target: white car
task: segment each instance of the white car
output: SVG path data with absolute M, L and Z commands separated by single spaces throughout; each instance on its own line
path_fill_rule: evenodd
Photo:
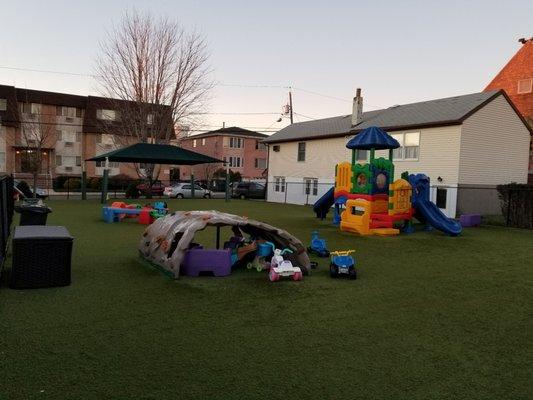
M 165 187 L 163 194 L 164 196 L 174 198 L 192 198 L 192 187 L 191 183 L 179 183 L 171 186 Z M 195 197 L 211 198 L 211 192 L 195 184 L 194 187 L 194 192 Z

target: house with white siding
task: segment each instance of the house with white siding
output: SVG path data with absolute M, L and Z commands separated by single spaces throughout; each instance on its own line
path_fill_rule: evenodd
M 299 204 L 313 204 L 334 184 L 335 166 L 339 162 L 351 159 L 351 152 L 344 145 L 359 132 L 371 126 L 377 126 L 386 131 L 399 141 L 401 147 L 394 150 L 395 179 L 399 178 L 402 172 L 426 174 L 430 179 L 432 187 L 432 199 L 450 218 L 464 212 L 497 213 L 499 205 L 495 189 L 496 185 L 514 182 L 526 184 L 528 176 L 529 142 L 532 131 L 503 90 L 498 90 L 395 106 L 380 110 L 363 112 L 361 95 L 355 96 L 352 114 L 292 124 L 264 140 L 269 148 L 267 201 Z M 362 161 L 368 159 L 367 151 L 358 151 L 357 158 Z M 492 201 L 487 201 L 486 196 L 493 196 Z M 376 152 L 377 157 L 387 155 Z

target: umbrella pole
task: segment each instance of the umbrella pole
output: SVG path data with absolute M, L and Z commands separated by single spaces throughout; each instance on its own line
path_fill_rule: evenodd
M 194 200 L 195 196 L 195 190 L 194 179 L 194 175 L 193 166 L 191 166 L 191 173 L 190 177 L 191 181 L 191 196 Z
M 103 173 L 102 185 L 101 200 L 101 204 L 105 204 L 107 200 L 108 177 L 109 173 L 109 160 L 106 156 L 105 165 L 105 167 Z
M 228 202 L 229 200 L 229 163 L 227 163 L 226 166 L 226 180 L 225 184 L 226 188 L 225 193 L 225 201 Z

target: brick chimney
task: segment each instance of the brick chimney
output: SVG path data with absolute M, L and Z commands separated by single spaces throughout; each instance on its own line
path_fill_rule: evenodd
M 351 122 L 352 122 L 352 126 L 354 126 L 358 124 L 362 121 L 363 105 L 363 99 L 361 95 L 361 89 L 357 87 L 356 91 L 356 95 L 353 99 L 353 106 Z

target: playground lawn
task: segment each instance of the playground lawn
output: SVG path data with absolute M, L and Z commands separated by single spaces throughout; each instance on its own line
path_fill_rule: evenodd
M 60 288 L 21 291 L 8 289 L 5 273 L 0 291 L 0 399 L 406 399 L 524 399 L 531 395 L 530 333 L 530 326 L 533 231 L 488 227 L 466 230 L 461 237 L 451 238 L 436 232 L 420 232 L 393 238 L 357 237 L 339 232 L 329 221 L 314 220 L 311 208 L 249 201 L 179 200 L 169 202 L 171 209 L 216 209 L 259 219 L 285 229 L 307 243 L 313 230 L 318 228 L 331 249 L 355 249 L 360 273 L 358 281 L 332 280 L 327 273 L 327 260 L 320 260 L 319 269 L 301 282 L 268 283 L 266 274 L 245 270 L 226 278 L 184 278 L 174 281 L 138 261 L 136 246 L 144 227 L 131 220 L 115 224 L 104 224 L 96 201 L 48 201 L 53 210 L 48 224 L 65 225 L 75 237 L 72 286 Z M 204 244 L 214 243 L 214 231 L 201 233 Z

